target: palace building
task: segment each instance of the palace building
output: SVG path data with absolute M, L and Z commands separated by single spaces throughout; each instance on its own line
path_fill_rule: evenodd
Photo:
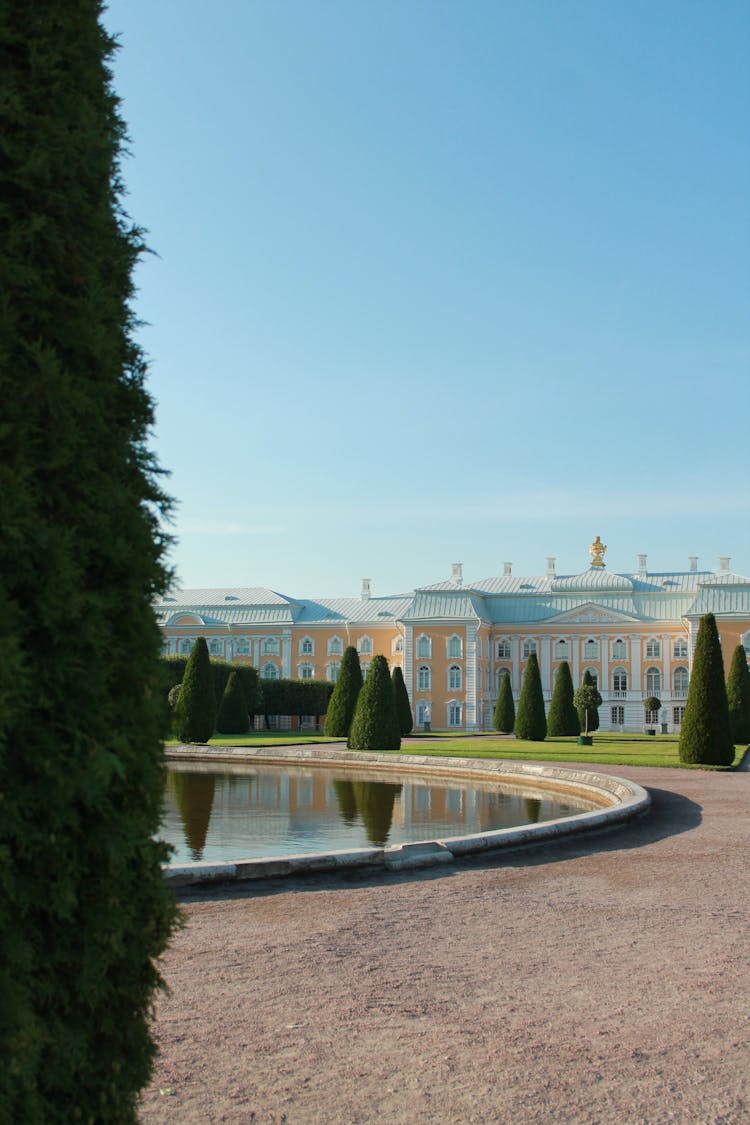
M 289 597 L 266 588 L 176 589 L 154 603 L 166 653 L 188 654 L 196 637 L 205 636 L 212 657 L 255 665 L 261 678 L 308 678 L 336 680 L 345 646 L 356 645 L 365 675 L 374 654 L 386 655 L 390 666 L 401 664 L 417 729 L 429 718 L 433 729 L 489 730 L 502 676 L 508 676 L 517 702 L 529 654 L 537 654 L 545 699 L 549 706 L 558 667 L 567 660 L 576 687 L 589 669 L 604 700 L 599 711 L 601 730 L 641 731 L 645 725 L 644 698 L 656 695 L 662 702 L 660 714 L 647 717 L 668 732 L 679 730 L 686 702 L 693 653 L 700 617 L 710 611 L 716 618 L 727 670 L 736 644 L 743 644 L 750 655 L 750 579 L 731 572 L 729 558 L 720 557 L 718 571 L 699 570 L 697 557 L 690 557 L 687 571 L 649 573 L 646 555 L 638 555 L 638 569 L 628 574 L 609 573 L 604 562 L 605 547 L 597 536 L 590 549 L 590 566 L 578 574 L 557 574 L 554 557 L 549 557 L 542 576 L 515 576 L 510 563 L 503 563 L 503 574 L 464 584 L 461 563 L 454 563 L 450 579 L 396 596 L 372 597 L 369 579 L 363 579 L 361 596 L 317 599 Z

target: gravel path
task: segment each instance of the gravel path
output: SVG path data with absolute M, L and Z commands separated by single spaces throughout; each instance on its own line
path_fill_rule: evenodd
M 172 993 L 158 1002 L 157 1029 L 161 1051 L 152 1085 L 142 1097 L 143 1123 L 283 1122 L 297 1123 L 554 1122 L 597 1125 L 674 1122 L 725 1125 L 750 1122 L 750 988 L 748 984 L 750 774 L 596 767 L 637 781 L 652 790 L 653 811 L 632 827 L 548 847 L 421 872 L 299 880 L 200 892 L 185 900 L 186 927 L 175 939 L 162 967 Z

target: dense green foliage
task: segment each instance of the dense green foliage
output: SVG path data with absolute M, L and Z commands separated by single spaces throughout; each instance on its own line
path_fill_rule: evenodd
M 396 709 L 401 736 L 407 736 L 412 730 L 414 725 L 411 707 L 401 667 L 397 664 L 392 671 L 392 679 Z
M 700 619 L 684 717 L 681 726 L 679 744 L 679 755 L 682 762 L 696 764 L 730 765 L 735 757 L 730 727 L 729 711 L 720 638 L 713 614 L 707 614 Z
M 248 707 L 248 715 L 262 714 L 262 685 L 256 668 L 252 665 L 216 659 L 211 659 L 210 663 L 216 700 L 221 700 L 225 692 L 231 674 L 236 673 L 241 679 Z M 185 655 L 172 655 L 161 658 L 161 674 L 163 689 L 167 695 L 174 685 L 181 684 L 189 657 Z
M 579 735 L 581 728 L 577 709 L 574 703 L 574 693 L 570 668 L 567 661 L 563 661 L 559 666 L 547 719 L 547 733 L 550 737 Z
M 144 246 L 120 210 L 119 154 L 123 131 L 107 67 L 113 45 L 100 26 L 98 0 L 40 1 L 32 5 L 9 2 L 0 5 L 2 127 L 0 143 L 0 617 L 0 1121 L 29 1125 L 80 1121 L 135 1122 L 138 1092 L 149 1079 L 154 1051 L 148 1017 L 160 980 L 156 964 L 176 923 L 176 908 L 160 871 L 168 850 L 157 842 L 165 779 L 162 742 L 168 716 L 157 673 L 161 639 L 151 606 L 168 585 L 161 519 L 168 507 L 147 442 L 154 412 L 145 385 L 145 361 L 133 338 L 132 269 Z
M 207 645 L 204 637 L 197 637 L 187 662 L 181 688 L 173 714 L 173 727 L 177 738 L 184 743 L 206 743 L 214 732 L 216 713 L 216 702 Z
M 229 678 L 228 682 L 220 703 L 215 725 L 218 732 L 224 734 L 242 734 L 248 731 L 250 724 L 248 709 L 242 679 L 237 671 L 233 671 Z
M 363 684 L 363 679 L 358 652 L 354 646 L 348 646 L 343 655 L 339 675 L 326 714 L 324 733 L 332 737 L 347 737 L 356 707 L 357 699 Z
M 386 658 L 377 654 L 371 661 L 369 673 L 359 694 L 348 737 L 348 748 L 355 750 L 396 750 L 400 748 L 400 734 L 393 689 Z
M 535 741 L 544 741 L 547 731 L 547 723 L 537 655 L 532 652 L 527 659 L 514 727 L 514 732 L 517 738 Z
M 740 644 L 735 647 L 730 666 L 727 684 L 727 696 L 733 744 L 745 746 L 750 742 L 750 671 L 748 667 L 746 649 Z
M 325 680 L 301 680 L 281 679 L 279 680 L 261 680 L 263 700 L 262 708 L 267 727 L 271 716 L 296 716 L 300 721 L 303 716 L 321 716 L 325 714 L 329 704 L 334 685 Z
M 602 698 L 588 668 L 584 674 L 582 683 L 574 694 L 574 701 L 578 714 L 580 729 L 587 735 L 599 729 L 599 718 L 598 709 L 602 702 Z
M 500 733 L 512 733 L 515 725 L 515 707 L 510 679 L 510 675 L 502 675 L 500 679 L 500 686 L 493 715 L 493 728 Z

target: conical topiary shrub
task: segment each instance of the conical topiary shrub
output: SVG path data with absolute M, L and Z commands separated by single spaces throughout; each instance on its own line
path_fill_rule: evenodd
M 378 655 L 373 658 L 368 675 L 359 694 L 348 738 L 348 748 L 355 750 L 398 750 L 400 746 L 400 734 L 393 689 L 385 656 Z
M 547 720 L 547 735 L 552 736 L 575 736 L 579 734 L 581 728 L 577 710 L 574 704 L 574 692 L 569 664 L 566 660 L 559 665 Z
M 515 707 L 510 679 L 510 675 L 504 674 L 500 676 L 500 686 L 493 716 L 493 729 L 501 733 L 512 733 L 515 725 Z
M 750 743 L 750 672 L 747 661 L 747 653 L 743 645 L 739 643 L 734 650 L 727 683 L 727 694 L 732 740 L 735 745 L 746 746 Z
M 234 670 L 230 675 L 220 704 L 216 721 L 216 730 L 223 734 L 243 734 L 248 731 L 250 723 L 245 691 L 240 674 Z
M 216 709 L 212 673 L 206 641 L 204 637 L 198 637 L 192 648 L 184 673 L 181 690 L 174 712 L 174 727 L 177 738 L 186 743 L 205 743 L 213 735 Z
M 706 614 L 700 620 L 684 718 L 681 727 L 679 743 L 679 756 L 681 761 L 687 764 L 731 765 L 734 758 L 734 749 L 730 728 L 729 712 L 721 646 L 714 614 Z
M 363 678 L 358 654 L 355 646 L 348 646 L 343 655 L 337 682 L 327 708 L 324 725 L 324 734 L 330 737 L 347 737 L 356 707 L 357 699 L 363 683 Z
M 514 728 L 516 738 L 534 741 L 544 741 L 547 731 L 547 724 L 538 661 L 535 653 L 531 653 L 527 661 Z
M 392 671 L 392 679 L 396 709 L 401 736 L 407 736 L 413 729 L 413 717 L 410 703 L 401 667 L 397 664 Z
M 581 687 L 593 688 L 593 692 L 585 696 L 589 702 L 585 705 L 579 701 L 584 697 L 580 694 L 580 687 L 574 695 L 574 699 L 578 714 L 580 729 L 589 734 L 599 729 L 599 719 L 598 708 L 602 702 L 602 698 L 591 674 L 587 668 L 584 675 Z

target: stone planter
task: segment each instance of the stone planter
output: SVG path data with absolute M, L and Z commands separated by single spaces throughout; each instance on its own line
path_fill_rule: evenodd
M 578 744 L 584 746 L 593 746 L 593 737 L 590 735 L 578 735 Z

